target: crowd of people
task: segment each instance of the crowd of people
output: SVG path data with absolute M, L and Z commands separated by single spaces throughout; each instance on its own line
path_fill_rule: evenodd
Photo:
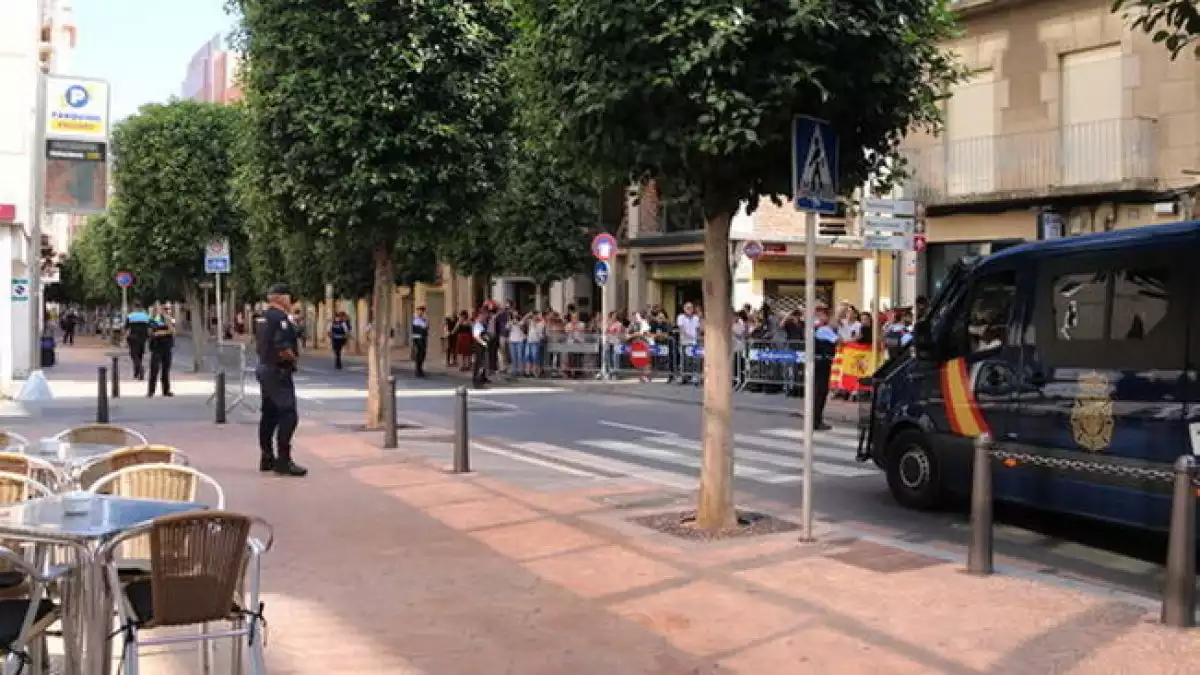
M 553 309 L 524 311 L 508 300 L 503 306 L 489 299 L 472 314 L 464 309 L 456 316 L 446 316 L 442 322 L 441 341 L 446 366 L 473 373 L 476 384 L 483 385 L 498 373 L 513 377 L 542 377 L 552 373 L 573 379 L 594 374 L 605 364 L 609 372 L 618 371 L 618 349 L 598 350 L 594 369 L 585 367 L 581 352 L 566 350 L 566 359 L 556 360 L 551 345 L 599 343 L 599 335 L 606 334 L 608 346 L 622 345 L 637 337 L 671 346 L 669 379 L 687 383 L 695 376 L 695 371 L 675 367 L 689 347 L 702 345 L 707 328 L 702 307 L 688 301 L 673 320 L 661 306 L 653 305 L 641 310 L 609 312 L 605 318 L 569 304 L 563 312 Z M 919 297 L 914 308 L 897 308 L 874 316 L 844 302 L 832 313 L 822 304 L 818 326 L 828 326 L 840 342 L 871 345 L 874 331 L 880 331 L 881 340 L 891 355 L 901 352 L 911 341 L 914 322 L 927 311 L 927 301 Z M 804 310 L 778 311 L 764 303 L 757 309 L 747 304 L 734 313 L 731 329 L 735 353 L 742 353 L 749 344 L 801 348 L 804 337 Z M 428 335 L 428 324 L 420 307 L 420 330 L 414 325 L 414 334 Z

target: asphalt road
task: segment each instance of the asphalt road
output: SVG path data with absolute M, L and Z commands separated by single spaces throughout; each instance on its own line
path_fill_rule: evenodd
M 472 442 L 515 461 L 553 467 L 575 477 L 635 476 L 673 488 L 694 489 L 700 465 L 701 410 L 700 406 L 557 388 L 550 382 L 544 387 L 496 387 L 470 399 Z M 996 553 L 1069 578 L 1101 583 L 1149 597 L 1158 597 L 1166 542 L 1161 535 L 1131 531 L 1102 524 L 1001 506 L 997 510 Z M 813 494 L 817 519 L 851 528 L 898 538 L 910 543 L 964 551 L 970 530 L 965 505 L 933 513 L 909 511 L 892 502 L 882 473 L 872 465 L 854 462 L 855 430 L 847 424 L 818 434 L 814 462 Z M 803 457 L 799 419 L 786 416 L 739 411 L 734 413 L 736 492 L 744 500 L 762 499 L 792 507 L 799 518 Z M 365 369 L 358 365 L 338 372 L 320 355 L 306 359 L 296 381 L 305 415 L 362 411 L 365 399 Z M 431 420 L 448 427 L 452 425 L 453 389 L 461 383 L 444 378 L 417 379 L 398 372 L 400 418 Z

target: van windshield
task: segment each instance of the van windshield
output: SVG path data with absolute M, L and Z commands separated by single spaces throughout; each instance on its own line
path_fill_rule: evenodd
M 937 290 L 930 304 L 929 323 L 932 330 L 937 333 L 940 325 L 951 304 L 950 300 L 956 295 L 958 290 L 967 274 L 978 263 L 979 257 L 967 257 L 959 260 L 949 269 L 943 282 Z

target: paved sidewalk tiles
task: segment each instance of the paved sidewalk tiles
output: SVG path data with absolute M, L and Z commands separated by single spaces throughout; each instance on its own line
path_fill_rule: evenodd
M 265 561 L 265 600 L 270 627 L 267 653 L 272 675 L 367 673 L 411 675 L 719 675 L 937 674 L 966 675 L 1124 675 L 1192 673 L 1200 644 L 1200 631 L 1170 631 L 1157 625 L 1154 604 L 1095 588 L 1026 573 L 979 578 L 962 573 L 961 552 L 915 551 L 897 542 L 820 525 L 818 544 L 803 545 L 787 534 L 709 543 L 682 541 L 632 525 L 626 519 L 657 509 L 673 491 L 623 479 L 588 481 L 586 487 L 554 490 L 521 488 L 484 474 L 453 475 L 405 450 L 382 451 L 377 435 L 347 433 L 319 421 L 306 421 L 298 433 L 297 459 L 313 470 L 307 479 L 294 480 L 258 474 L 253 425 L 152 421 L 140 424 L 154 441 L 176 444 L 226 488 L 231 508 L 261 515 L 276 525 L 277 544 Z M 143 661 L 146 673 L 180 675 L 198 672 L 196 653 L 181 647 Z M 60 425 L 56 420 L 17 421 L 14 430 L 35 437 Z

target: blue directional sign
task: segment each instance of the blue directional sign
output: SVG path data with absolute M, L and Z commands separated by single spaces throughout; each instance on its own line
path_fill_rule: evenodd
M 812 211 L 833 216 L 837 213 L 838 177 L 839 173 L 838 138 L 836 131 L 828 121 L 798 115 L 793 122 L 793 196 L 795 207 L 799 210 Z
M 605 286 L 608 282 L 610 278 L 610 268 L 607 262 L 600 261 L 595 264 L 594 273 L 595 282 L 600 286 Z

